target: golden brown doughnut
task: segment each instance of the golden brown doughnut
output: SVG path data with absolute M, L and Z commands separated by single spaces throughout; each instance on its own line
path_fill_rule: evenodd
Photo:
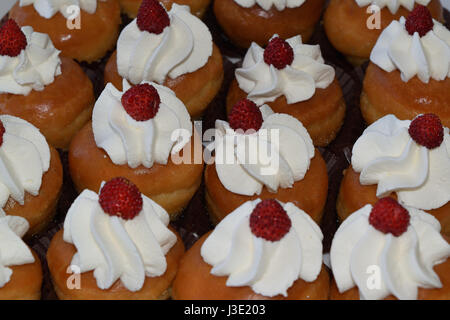
M 24 217 L 30 225 L 27 234 L 29 236 L 36 234 L 45 229 L 45 228 L 54 216 L 59 198 L 63 180 L 63 171 L 62 166 L 58 152 L 52 147 L 50 147 L 50 152 L 51 156 L 50 161 L 50 165 L 48 171 L 44 173 L 40 190 L 38 195 L 34 196 L 28 193 L 25 193 L 25 198 L 24 205 L 21 205 L 11 197 L 8 200 L 4 208 L 5 213 L 9 215 Z
M 295 182 L 292 188 L 279 188 L 277 193 L 271 193 L 265 186 L 260 195 L 256 195 L 251 197 L 233 193 L 227 190 L 222 184 L 218 176 L 214 164 L 207 165 L 205 172 L 205 177 L 206 201 L 212 221 L 216 224 L 222 220 L 225 216 L 247 201 L 257 199 L 270 199 L 275 198 L 280 201 L 285 202 L 291 202 L 309 214 L 316 223 L 320 223 L 327 196 L 328 188 L 328 176 L 325 162 L 319 152 L 316 149 L 316 154 L 311 160 L 310 166 L 305 176 L 302 180 Z
M 345 115 L 346 106 L 342 90 L 336 78 L 326 89 L 317 89 L 313 97 L 306 101 L 290 104 L 287 103 L 285 96 L 280 96 L 273 102 L 266 102 L 274 112 L 288 114 L 298 119 L 304 125 L 311 137 L 315 146 L 326 146 L 335 138 L 343 123 Z M 234 79 L 230 86 L 227 98 L 227 111 L 230 112 L 235 103 L 242 99 L 247 97 L 247 94 L 240 88 L 236 79 Z
M 90 14 L 81 9 L 80 18 L 80 29 L 72 29 L 67 28 L 67 19 L 60 13 L 55 14 L 51 19 L 47 19 L 39 15 L 32 4 L 21 8 L 17 2 L 9 13 L 9 17 L 13 19 L 21 26 L 32 26 L 36 31 L 48 34 L 56 48 L 62 51 L 62 55 L 81 61 L 91 62 L 96 61 L 105 56 L 107 52 L 113 48 L 117 40 L 121 21 L 120 14 L 120 7 L 117 0 L 97 1 L 97 8 L 95 14 Z
M 374 205 L 379 199 L 377 198 L 376 193 L 377 185 L 360 185 L 360 174 L 354 171 L 351 166 L 344 172 L 344 176 L 341 184 L 337 202 L 337 211 L 339 219 L 342 221 L 348 217 L 352 213 L 358 210 L 368 204 Z M 426 210 L 426 212 L 434 216 L 441 224 L 442 229 L 441 232 L 446 235 L 450 236 L 450 203 L 447 204 L 437 209 L 431 210 Z M 396 193 L 392 193 L 390 197 L 397 199 Z
M 221 87 L 223 79 L 223 66 L 222 57 L 219 48 L 213 43 L 213 52 L 207 63 L 202 68 L 190 73 L 182 75 L 174 79 L 167 78 L 163 85 L 174 91 L 176 95 L 185 105 L 192 118 L 200 117 L 209 104 L 217 94 Z M 117 70 L 117 52 L 114 52 L 111 56 L 106 65 L 104 73 L 104 78 L 105 84 L 112 83 L 117 89 L 122 90 L 122 83 L 123 79 L 119 74 Z
M 0 94 L 0 114 L 9 114 L 23 119 L 31 123 L 38 128 L 46 138 L 49 144 L 56 148 L 67 149 L 72 138 L 76 133 L 91 117 L 93 106 L 95 101 L 92 83 L 78 64 L 69 58 L 61 57 L 61 68 L 62 74 L 56 77 L 54 82 L 45 87 L 44 91 L 31 91 L 29 95 Z
M 74 300 L 164 300 L 169 298 L 170 294 L 170 288 L 177 271 L 179 263 L 184 253 L 184 246 L 182 241 L 177 232 L 170 228 L 177 236 L 177 242 L 166 255 L 167 269 L 165 273 L 161 276 L 151 278 L 147 276 L 142 289 L 136 292 L 131 292 L 118 280 L 112 287 L 107 290 L 103 290 L 98 287 L 92 271 L 80 274 L 80 289 L 69 289 L 67 285 L 67 281 L 71 274 L 66 272 L 76 251 L 76 248 L 71 244 L 63 241 L 63 230 L 58 231 L 53 238 L 47 253 L 47 261 L 55 291 L 59 298 L 63 300 L 71 299 Z
M 41 296 L 41 290 L 43 278 L 42 268 L 40 259 L 34 251 L 30 249 L 36 262 L 33 263 L 9 267 L 13 270 L 10 281 L 0 288 L 0 300 L 40 300 Z
M 450 300 L 450 259 L 447 259 L 446 261 L 435 266 L 434 270 L 439 277 L 442 283 L 442 288 L 424 289 L 426 288 L 418 288 L 418 300 Z M 330 292 L 330 300 L 359 300 L 360 298 L 358 289 L 354 287 L 342 293 L 340 293 L 334 280 L 332 281 Z M 385 300 L 398 300 L 393 296 L 391 295 L 387 297 L 386 296 Z M 444 238 L 449 242 L 449 238 L 445 237 Z
M 336 49 L 345 55 L 352 64 L 358 65 L 369 59 L 372 49 L 381 33 L 392 21 L 397 20 L 402 16 L 407 17 L 411 12 L 401 5 L 396 14 L 392 14 L 387 7 L 381 9 L 380 14 L 381 29 L 367 29 L 367 21 L 372 14 L 367 13 L 367 7 L 360 8 L 355 0 L 331 0 L 325 12 L 324 19 L 324 26 L 328 39 Z M 427 6 L 435 20 L 443 21 L 443 11 L 442 6 L 439 0 L 432 0 Z
M 368 124 L 372 123 L 388 114 L 393 114 L 401 120 L 413 120 L 417 115 L 427 113 L 433 113 L 439 116 L 443 125 L 450 128 L 450 77 L 440 82 L 430 78 L 429 84 L 423 83 L 417 76 L 406 82 L 402 82 L 399 70 L 395 70 L 389 73 L 383 70 L 371 62 L 367 69 L 363 85 L 363 91 L 361 97 L 361 110 L 364 118 Z
M 203 16 L 210 3 L 210 0 L 160 0 L 161 4 L 162 3 L 168 12 L 171 8 L 173 3 L 181 5 L 187 5 L 191 8 L 191 13 L 195 15 L 200 18 Z M 120 5 L 123 12 L 127 14 L 131 18 L 136 18 L 138 10 L 143 0 L 119 0 Z
M 329 275 L 323 266 L 317 279 L 313 282 L 309 283 L 299 278 L 287 291 L 288 296 L 286 297 L 279 295 L 271 298 L 257 294 L 249 287 L 230 287 L 226 286 L 227 277 L 221 277 L 215 276 L 210 273 L 212 267 L 205 262 L 201 256 L 200 251 L 203 243 L 211 232 L 203 236 L 189 249 L 181 260 L 178 272 L 172 287 L 172 298 L 176 300 L 278 300 L 282 299 L 293 300 L 327 300 L 329 293 Z
M 101 182 L 109 180 L 116 177 L 124 177 L 135 183 L 142 193 L 156 202 L 160 205 L 168 212 L 172 220 L 176 217 L 188 203 L 195 193 L 200 185 L 203 173 L 203 159 L 201 164 L 194 164 L 194 146 L 193 138 L 187 146 L 191 147 L 191 160 L 192 164 L 178 164 L 173 163 L 170 157 L 167 166 L 155 163 L 150 169 L 142 166 L 133 169 L 126 165 L 115 165 L 110 159 L 103 149 L 98 148 L 95 142 L 91 122 L 89 122 L 76 136 L 73 140 L 69 152 L 69 168 L 72 179 L 79 193 L 86 188 L 96 192 L 100 189 Z M 196 143 L 201 146 L 200 137 L 195 133 Z
M 303 43 L 307 42 L 313 34 L 316 25 L 320 18 L 325 1 L 323 0 L 306 0 L 300 7 L 294 8 L 287 8 L 280 12 L 273 6 L 270 10 L 266 11 L 256 4 L 249 8 L 242 7 L 233 0 L 214 0 L 214 13 L 218 22 L 223 30 L 233 43 L 240 47 L 248 48 L 253 41 L 261 46 L 265 46 L 273 35 L 278 34 L 283 40 L 298 35 L 302 36 Z

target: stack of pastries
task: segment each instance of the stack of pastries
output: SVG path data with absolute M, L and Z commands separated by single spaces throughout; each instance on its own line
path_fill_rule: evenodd
M 438 0 L 108 0 L 18 0 L 0 27 L 0 299 L 41 299 L 42 283 L 51 285 L 57 298 L 72 300 L 267 300 L 450 299 L 450 32 L 443 23 L 444 9 Z M 344 79 L 348 70 L 365 73 L 360 96 L 355 96 Z M 337 51 L 317 44 L 316 33 L 323 18 L 324 34 Z M 340 181 L 330 178 L 337 161 L 349 161 Z M 379 14 L 380 26 L 376 31 L 365 27 L 369 13 Z M 209 230 L 197 235 L 197 226 L 182 225 L 185 217 L 209 226 Z M 214 127 L 205 133 L 195 120 L 207 120 Z M 343 146 L 351 146 L 351 154 L 329 155 Z M 48 249 L 34 240 L 52 234 Z M 338 220 L 337 232 L 329 232 L 327 219 Z M 61 209 L 61 194 L 72 200 L 68 209 Z M 324 252 L 324 239 L 331 240 L 330 253 Z M 48 266 L 48 278 L 43 278 L 42 263 Z M 333 188 L 338 190 L 336 202 L 331 203 Z M 188 241 L 190 230 L 196 237 L 195 244 Z M 230 47 L 241 59 L 229 57 Z M 219 24 L 210 31 L 211 17 Z M 370 277 L 374 272 L 380 276 L 374 283 Z M 369 59 L 366 69 L 358 66 Z

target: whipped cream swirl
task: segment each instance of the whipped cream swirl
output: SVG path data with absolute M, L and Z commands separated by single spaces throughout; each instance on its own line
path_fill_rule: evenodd
M 55 48 L 48 35 L 43 33 L 34 32 L 32 27 L 27 26 L 20 28 L 26 37 L 27 45 L 25 49 L 21 51 L 19 55 L 15 57 L 5 56 L 0 56 L 0 93 L 6 93 L 27 95 L 33 90 L 42 91 L 46 85 L 53 83 L 55 77 L 61 74 L 61 61 L 59 57 L 60 51 Z
M 411 137 L 408 132 L 410 120 L 399 121 L 394 115 L 389 115 L 380 119 L 368 127 L 357 141 L 353 147 L 352 164 L 354 170 L 360 173 L 360 184 L 365 185 L 377 184 L 377 197 L 382 197 L 396 191 L 399 202 L 408 206 L 424 210 L 429 210 L 439 208 L 446 204 L 450 199 L 450 137 L 448 128 L 444 128 L 444 140 L 440 146 L 431 150 L 416 143 Z
M 320 45 L 312 45 L 302 44 L 302 40 L 301 36 L 296 36 L 285 40 L 293 48 L 294 54 L 294 59 L 291 65 L 286 66 L 284 69 L 280 70 L 272 65 L 268 65 L 264 60 L 264 49 L 255 43 L 252 43 L 244 58 L 242 67 L 236 70 L 235 75 L 240 88 L 248 94 L 247 98 L 259 105 L 268 102 L 272 102 L 282 95 L 286 97 L 288 104 L 291 104 L 308 100 L 315 94 L 316 88 L 326 89 L 334 80 L 335 76 L 335 71 L 332 67 L 325 64 L 321 54 Z
M 123 92 L 119 91 L 109 82 L 95 104 L 92 117 L 92 125 L 95 141 L 97 146 L 104 149 L 114 164 L 121 165 L 128 164 L 132 169 L 142 165 L 148 168 L 152 167 L 154 163 L 167 164 L 170 155 L 178 153 L 189 140 L 192 135 L 192 125 L 188 111 L 184 105 L 169 88 L 152 83 L 159 95 L 161 101 L 158 112 L 155 117 L 146 121 L 137 121 L 128 115 L 121 103 L 122 95 L 131 87 L 127 80 L 123 80 Z M 186 132 L 189 136 L 182 135 Z
M 3 136 L 3 142 L 0 148 L 0 207 L 4 208 L 10 197 L 23 206 L 26 192 L 34 196 L 37 196 L 41 187 L 43 174 L 48 171 L 50 164 L 50 148 L 45 138 L 36 127 L 26 121 L 16 117 L 8 115 L 0 115 L 0 119 L 5 129 Z
M 413 36 L 409 34 L 405 27 L 406 18 L 401 17 L 399 21 L 394 21 L 383 31 L 378 40 L 371 53 L 370 60 L 388 73 L 398 69 L 401 74 L 401 79 L 406 83 L 416 75 L 423 83 L 428 83 L 431 78 L 437 81 L 441 81 L 450 76 L 450 31 L 438 21 L 434 20 L 434 28 L 421 38 L 416 31 Z
M 406 232 L 398 237 L 378 231 L 368 222 L 372 208 L 371 204 L 366 206 L 352 214 L 341 224 L 334 237 L 330 252 L 331 266 L 338 289 L 342 293 L 356 286 L 359 288 L 360 299 L 383 299 L 392 294 L 399 299 L 411 300 L 417 299 L 419 287 L 424 288 L 441 288 L 442 284 L 438 276 L 433 270 L 434 266 L 443 262 L 450 256 L 450 247 L 440 234 L 441 227 L 438 221 L 432 216 L 421 210 L 406 207 L 410 215 L 410 224 Z M 375 274 L 380 276 L 379 283 L 370 280 Z
M 322 232 L 315 222 L 303 211 L 291 203 L 284 204 L 280 202 L 287 214 L 291 220 L 292 225 L 289 231 L 280 241 L 272 242 L 255 236 L 250 229 L 249 219 L 255 207 L 261 200 L 256 200 L 246 202 L 224 218 L 204 242 L 201 249 L 201 255 L 205 262 L 213 266 L 211 273 L 216 276 L 228 276 L 226 285 L 231 287 L 244 286 L 250 286 L 255 293 L 270 297 L 280 295 L 287 296 L 287 291 L 297 279 L 302 279 L 307 282 L 312 282 L 316 280 L 322 268 Z
M 234 0 L 237 4 L 248 9 L 256 4 L 260 6 L 262 8 L 267 11 L 271 9 L 272 6 L 276 6 L 275 7 L 278 11 L 282 11 L 287 8 L 294 8 L 302 6 L 305 1 L 306 0 Z
M 176 235 L 168 229 L 169 217 L 166 211 L 155 202 L 143 195 L 143 207 L 140 213 L 130 221 L 104 213 L 98 201 L 100 197 L 94 192 L 86 189 L 78 197 L 72 205 L 67 214 L 64 224 L 64 240 L 74 245 L 77 250 L 71 261 L 72 270 L 78 270 L 82 273 L 94 270 L 94 274 L 98 287 L 104 290 L 109 289 L 119 278 L 127 289 L 133 292 L 140 290 L 144 284 L 146 277 L 155 277 L 163 275 L 168 267 L 165 256 L 177 241 Z
M 359 7 L 365 7 L 371 5 L 375 5 L 382 9 L 386 7 L 388 7 L 388 8 L 392 14 L 395 14 L 401 6 L 402 6 L 410 11 L 414 10 L 414 6 L 416 3 L 421 5 L 426 6 L 430 3 L 431 0 L 355 0 Z
M 195 16 L 191 14 L 189 6 L 181 6 L 174 3 L 168 13 L 170 20 L 170 25 L 164 29 L 161 34 L 155 34 L 139 30 L 136 19 L 124 28 L 119 37 L 117 45 L 117 64 L 119 74 L 135 85 L 144 81 L 152 81 L 163 84 L 167 77 L 174 79 L 182 75 L 196 71 L 205 65 L 212 54 L 213 45 L 211 33 L 205 24 Z
M 13 271 L 10 267 L 32 263 L 36 262 L 29 248 L 21 239 L 26 233 L 29 227 L 29 224 L 26 219 L 16 216 L 5 216 L 0 212 L 0 289 L 10 281 Z
M 20 0 L 19 4 L 21 7 L 26 6 L 33 4 L 34 8 L 39 14 L 41 16 L 47 19 L 49 19 L 59 12 L 66 18 L 69 18 L 74 12 L 69 8 L 72 6 L 76 6 L 82 10 L 90 14 L 95 14 L 97 7 L 97 1 L 101 1 L 105 2 L 107 0 Z
M 261 193 L 263 186 L 267 187 L 270 192 L 277 192 L 278 188 L 290 188 L 295 182 L 303 179 L 310 166 L 310 161 L 314 157 L 315 151 L 312 141 L 307 131 L 300 121 L 290 115 L 274 113 L 266 104 L 260 107 L 263 117 L 263 123 L 261 129 L 257 132 L 244 133 L 239 130 L 233 130 L 226 121 L 216 120 L 215 153 L 215 168 L 221 182 L 226 189 L 234 193 L 250 196 Z

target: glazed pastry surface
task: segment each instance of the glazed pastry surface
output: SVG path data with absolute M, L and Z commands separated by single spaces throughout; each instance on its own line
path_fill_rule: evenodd
M 361 99 L 361 111 L 366 122 L 370 124 L 388 114 L 393 114 L 398 118 L 402 120 L 411 120 L 420 114 L 429 113 L 433 113 L 439 116 L 443 125 L 449 128 L 450 124 L 450 89 L 450 78 L 440 81 L 432 79 L 427 84 L 415 77 L 407 82 L 402 81 L 399 71 L 386 72 L 371 62 L 366 71 Z
M 42 91 L 32 91 L 26 96 L 22 95 L 0 94 L 0 113 L 5 114 L 9 114 L 26 120 L 38 128 L 46 138 L 49 144 L 57 148 L 67 149 L 72 138 L 81 127 L 90 119 L 94 102 L 94 97 L 93 86 L 90 80 L 79 65 L 70 58 L 61 57 L 62 64 L 61 66 L 62 74 L 56 77 L 54 82 L 49 85 Z
M 214 0 L 214 12 L 217 20 L 232 42 L 241 47 L 248 48 L 253 41 L 264 47 L 273 34 L 277 34 L 284 39 L 300 34 L 306 43 L 311 36 L 322 12 L 325 0 L 308 0 L 299 7 L 286 9 L 280 12 L 274 7 L 267 11 L 256 5 L 249 8 L 242 7 L 233 0 Z
M 52 40 L 56 48 L 62 51 L 62 55 L 68 57 L 81 61 L 93 62 L 103 57 L 114 45 L 117 39 L 121 20 L 120 15 L 120 7 L 117 0 L 98 1 L 95 14 L 90 14 L 83 10 L 80 11 L 80 29 L 69 29 L 67 26 L 67 20 L 60 12 L 49 19 L 40 16 L 32 5 L 20 7 L 18 2 L 10 11 L 9 17 L 13 19 L 21 26 L 28 25 L 32 26 L 36 31 L 48 34 Z

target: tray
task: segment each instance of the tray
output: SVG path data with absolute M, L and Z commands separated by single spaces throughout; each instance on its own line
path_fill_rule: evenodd
M 367 64 L 360 67 L 354 67 L 338 52 L 331 46 L 326 36 L 321 22 L 317 27 L 309 43 L 321 45 L 323 56 L 327 63 L 335 67 L 337 77 L 343 90 L 345 100 L 347 104 L 347 111 L 344 124 L 336 139 L 327 148 L 318 148 L 326 162 L 329 178 L 329 185 L 328 196 L 321 226 L 324 237 L 324 252 L 328 252 L 338 224 L 335 205 L 343 170 L 349 166 L 352 147 L 365 128 L 365 124 L 359 109 L 359 97 L 361 92 L 364 73 Z M 27 244 L 34 249 L 41 258 L 44 274 L 42 293 L 42 300 L 53 300 L 58 299 L 52 286 L 45 256 L 47 249 L 54 234 L 62 227 L 66 213 L 77 195 L 71 180 L 68 169 L 67 153 L 60 151 L 64 172 L 64 178 L 62 194 L 57 207 L 57 213 L 45 231 L 26 240 Z M 246 51 L 233 46 L 220 29 L 210 8 L 203 19 L 210 29 L 215 43 L 221 50 L 223 57 L 225 77 L 222 87 L 216 98 L 212 101 L 203 117 L 203 131 L 213 127 L 216 119 L 225 119 L 225 99 L 229 85 L 234 76 L 234 71 L 240 64 Z M 213 228 L 208 216 L 204 200 L 204 189 L 202 185 L 189 204 L 177 220 L 171 223 L 177 229 L 187 249 L 205 233 Z M 93 83 L 96 97 L 100 94 L 104 87 L 103 82 L 103 70 L 111 52 L 100 61 L 92 64 L 81 63 L 82 67 Z M 122 16 L 122 28 L 130 22 L 129 18 Z M 450 21 L 450 14 L 446 10 L 445 15 L 446 21 Z

